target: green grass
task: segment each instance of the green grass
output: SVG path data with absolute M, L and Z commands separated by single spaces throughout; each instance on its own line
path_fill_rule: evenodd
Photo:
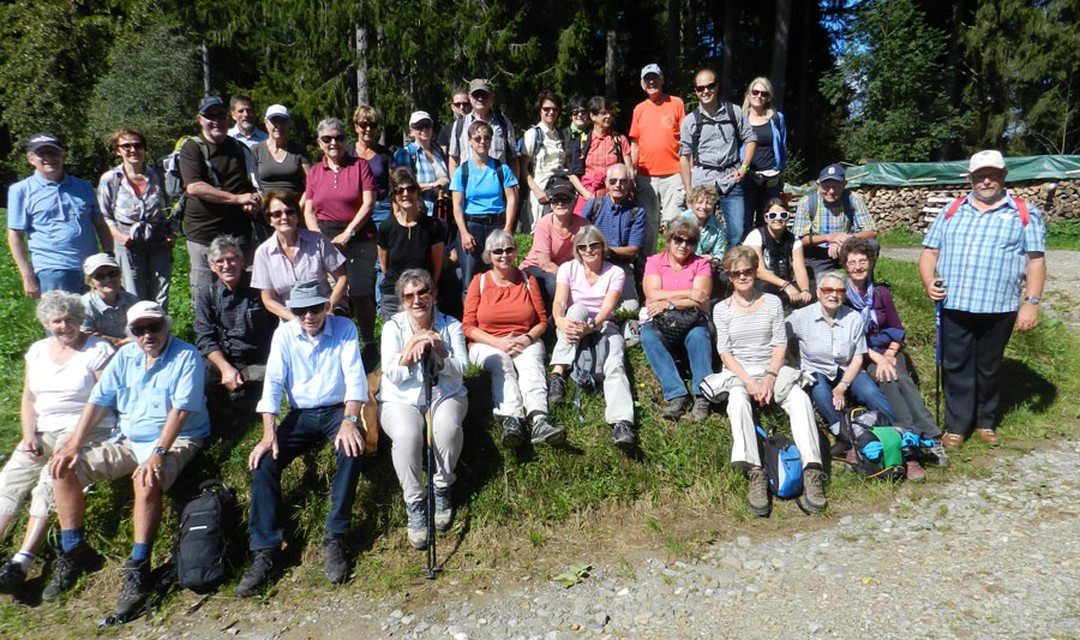
M 626 456 L 611 445 L 602 397 L 584 397 L 582 423 L 569 400 L 553 410 L 554 420 L 569 429 L 567 446 L 511 453 L 497 447 L 498 427 L 493 424 L 489 381 L 475 372 L 469 377 L 470 405 L 454 497 L 459 509 L 453 530 L 440 538 L 440 559 L 452 553 L 447 570 L 457 580 L 483 580 L 498 569 L 527 566 L 533 557 L 595 543 L 597 514 L 613 515 L 620 529 L 636 533 L 670 555 L 688 556 L 719 535 L 714 528 L 719 519 L 760 533 L 817 522 L 779 506 L 767 524 L 750 516 L 745 506 L 745 480 L 728 465 L 731 441 L 727 419 L 719 412 L 701 424 L 685 420 L 676 425 L 658 418 L 663 396 L 639 346 L 628 353 L 640 433 L 640 454 Z M 1080 346 L 1076 336 L 1060 323 L 1044 316 L 1037 331 L 1012 338 L 1002 376 L 1005 450 L 1022 451 L 1040 438 L 1057 438 L 1073 433 L 1078 415 L 1070 399 L 1080 390 L 1080 364 L 1072 356 Z M 88 500 L 87 529 L 92 544 L 111 558 L 107 570 L 86 579 L 80 592 L 59 604 L 25 605 L 5 597 L 0 600 L 0 637 L 26 637 L 27 631 L 63 638 L 92 635 L 94 621 L 112 608 L 119 586 L 115 569 L 131 547 L 129 482 L 100 483 Z M 350 543 L 360 552 L 351 583 L 333 592 L 369 598 L 422 587 L 423 556 L 410 550 L 404 538 L 405 513 L 390 458 L 390 443 L 384 438 L 359 484 Z M 333 460 L 329 447 L 294 463 L 282 479 L 290 573 L 273 588 L 273 597 L 286 601 L 330 595 L 322 574 L 320 546 Z M 212 442 L 169 496 L 154 563 L 167 558 L 179 509 L 202 479 L 218 476 L 237 489 L 243 509 L 247 508 L 249 477 L 245 459 L 260 432 L 251 419 L 238 418 L 232 405 L 219 399 L 210 401 L 218 440 Z M 0 452 L 8 452 L 18 439 L 18 398 L 22 383 L 22 352 L 41 332 L 32 315 L 32 303 L 19 296 L 19 280 L 5 247 L 0 253 L 0 313 L 5 329 L 1 338 Z M 914 265 L 881 260 L 878 278 L 891 283 L 926 397 L 933 409 L 933 308 L 922 291 Z M 833 474 L 828 491 L 833 510 L 880 503 L 906 488 L 865 482 L 846 474 Z M 178 248 L 171 307 L 178 336 L 191 340 L 191 316 L 186 279 L 186 253 Z M 952 470 L 933 473 L 930 481 L 983 473 L 988 447 L 974 441 L 955 457 Z M 172 595 L 157 617 L 166 624 L 185 615 L 181 598 Z M 680 527 L 679 514 L 710 514 L 706 527 Z M 230 596 L 235 582 L 223 588 L 221 597 Z M 531 237 L 519 237 L 523 255 Z
M 1046 242 L 1048 249 L 1057 250 L 1080 250 L 1080 220 L 1067 220 L 1060 222 L 1048 224 Z M 881 235 L 879 239 L 883 245 L 900 246 L 922 246 L 923 234 L 910 231 L 906 228 L 894 228 Z

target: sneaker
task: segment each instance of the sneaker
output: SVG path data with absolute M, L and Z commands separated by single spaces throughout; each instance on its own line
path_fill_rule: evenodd
M 558 445 L 566 442 L 566 431 L 563 427 L 554 425 L 547 414 L 539 414 L 534 417 L 533 422 L 531 441 L 532 444 L 539 444 Z
M 931 458 L 936 460 L 937 465 L 942 468 L 948 468 L 950 463 L 946 450 L 941 439 L 934 439 L 933 444 L 929 450 L 928 454 Z
M 349 552 L 344 540 L 344 536 L 340 534 L 333 535 L 327 534 L 324 538 L 322 545 L 325 565 L 325 573 L 328 581 L 335 584 L 341 584 L 347 580 L 350 570 Z
M 564 399 L 566 391 L 566 383 L 565 379 L 562 375 L 552 373 L 548 379 L 548 402 L 550 406 L 554 406 Z
M 916 460 L 906 460 L 905 463 L 907 478 L 909 481 L 916 482 L 921 482 L 925 481 L 925 472 L 923 466 Z
M 622 329 L 622 333 L 624 340 L 624 348 L 628 349 L 640 344 L 640 322 L 635 319 L 630 319 L 625 322 Z
M 503 431 L 500 441 L 503 447 L 512 449 L 520 447 L 525 443 L 527 439 L 524 422 L 521 418 L 507 416 L 502 419 Z
M 62 552 L 55 561 L 51 580 L 43 592 L 42 597 L 44 601 L 53 601 L 63 593 L 71 589 L 83 573 L 100 568 L 103 564 L 103 558 L 86 543 L 81 543 L 67 552 Z
M 254 549 L 252 562 L 250 567 L 237 586 L 236 591 L 237 596 L 243 598 L 252 596 L 269 580 L 277 560 L 277 550 L 273 548 Z
M 690 412 L 691 418 L 696 421 L 705 421 L 709 416 L 711 409 L 711 403 L 703 396 L 696 396 L 694 399 L 693 406 Z
M 427 528 L 425 502 L 422 500 L 415 502 L 406 504 L 407 522 L 407 533 L 409 542 L 416 550 L 423 550 L 427 548 Z
M 804 485 L 804 503 L 807 510 L 812 513 L 821 513 L 827 506 L 827 500 L 825 496 L 824 488 L 826 476 L 823 470 L 814 468 L 806 468 L 803 473 Z
M 763 468 L 757 467 L 748 471 L 748 487 L 747 491 L 748 501 L 748 507 L 751 512 L 758 516 L 767 517 L 770 512 L 768 481 L 767 474 Z
M 962 447 L 966 438 L 961 434 L 949 432 L 944 435 L 941 440 L 942 443 L 945 448 L 953 448 L 957 449 Z
M 673 420 L 677 420 L 685 413 L 692 403 L 691 397 L 687 395 L 677 397 L 669 400 L 661 411 L 661 416 L 666 419 Z
M 452 491 L 450 487 L 443 489 L 435 488 L 435 508 L 434 521 L 436 530 L 441 532 L 449 529 L 453 519 Z
M 122 570 L 123 576 L 123 583 L 116 607 L 115 616 L 120 622 L 127 622 L 137 617 L 151 592 L 150 567 L 150 560 L 135 560 L 129 557 L 125 562 Z
M 987 428 L 983 427 L 974 429 L 974 433 L 987 444 L 992 447 L 996 447 L 1000 445 L 1001 441 L 995 430 L 991 428 Z
M 21 564 L 13 561 L 9 561 L 0 566 L 0 593 L 12 593 L 26 581 L 26 574 Z
M 612 430 L 612 440 L 615 446 L 624 451 L 630 451 L 636 446 L 636 437 L 631 423 L 627 421 L 619 421 L 614 424 Z

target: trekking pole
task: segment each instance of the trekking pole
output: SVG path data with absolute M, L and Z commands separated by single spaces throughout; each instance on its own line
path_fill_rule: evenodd
M 941 425 L 940 413 L 941 385 L 942 350 L 941 329 L 943 300 L 939 300 L 935 302 L 935 423 Z M 939 287 L 944 283 L 940 279 L 935 281 L 935 286 Z
M 424 409 L 426 422 L 425 429 L 427 486 L 426 503 L 426 522 L 427 536 L 426 559 L 426 570 L 425 577 L 430 580 L 434 580 L 437 569 L 436 558 L 436 535 L 434 519 L 435 509 L 435 495 L 434 474 L 435 466 L 433 446 L 432 393 L 435 375 L 433 353 L 429 348 L 422 357 L 422 366 Z

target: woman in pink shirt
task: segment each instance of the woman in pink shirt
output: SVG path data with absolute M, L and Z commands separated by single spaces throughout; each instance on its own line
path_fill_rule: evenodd
M 703 378 L 712 372 L 712 348 L 704 308 L 710 298 L 712 286 L 712 271 L 709 261 L 694 253 L 701 233 L 695 223 L 680 216 L 669 223 L 666 233 L 666 248 L 662 253 L 651 256 L 646 260 L 642 285 L 647 303 L 640 313 L 645 320 L 641 326 L 640 339 L 648 361 L 661 384 L 667 404 L 661 413 L 666 419 L 678 420 L 692 404 L 691 418 L 700 421 L 708 417 L 710 404 L 700 393 L 699 386 Z M 676 367 L 672 352 L 684 352 L 691 368 L 693 401 Z
M 531 250 L 520 266 L 524 272 L 536 278 L 542 288 L 543 300 L 549 315 L 555 293 L 557 273 L 560 265 L 574 258 L 573 238 L 577 232 L 588 224 L 588 220 L 572 212 L 577 193 L 566 178 L 556 178 L 549 181 L 546 191 L 552 211 L 536 222 Z

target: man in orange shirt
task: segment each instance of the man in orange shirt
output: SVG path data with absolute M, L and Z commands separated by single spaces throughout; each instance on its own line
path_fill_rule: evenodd
M 664 77 L 658 64 L 648 64 L 641 70 L 641 85 L 648 97 L 634 108 L 630 132 L 633 169 L 636 176 L 637 199 L 646 212 L 645 256 L 654 254 L 661 221 L 665 224 L 680 215 L 685 207 L 685 191 L 680 172 L 679 145 L 681 124 L 685 116 L 685 107 L 682 99 L 663 93 Z

